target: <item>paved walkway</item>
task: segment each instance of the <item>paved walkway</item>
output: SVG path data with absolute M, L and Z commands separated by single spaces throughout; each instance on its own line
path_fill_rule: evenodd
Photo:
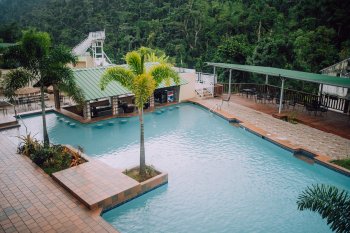
M 350 155 L 350 140 L 341 137 L 336 135 L 321 131 L 303 124 L 293 124 L 275 118 L 270 115 L 263 113 L 241 105 L 237 104 L 231 100 L 230 103 L 224 102 L 221 110 L 235 116 L 244 122 L 249 123 L 283 140 L 288 140 L 294 145 L 301 146 L 310 151 L 326 155 L 334 159 L 343 158 Z M 221 99 L 217 99 L 196 100 L 210 108 L 221 103 Z
M 350 117 L 345 114 L 329 110 L 328 112 L 321 114 L 319 111 L 315 116 L 314 112 L 311 113 L 305 110 L 303 106 L 298 104 L 294 107 L 286 104 L 284 109 L 282 109 L 281 115 L 287 116 L 293 114 L 298 120 L 304 124 L 317 129 L 340 136 L 344 138 L 350 139 Z M 278 105 L 275 103 L 265 101 L 265 102 L 258 101 L 254 98 L 246 98 L 246 96 L 242 96 L 236 94 L 231 96 L 232 103 L 233 102 L 243 106 L 248 107 L 257 111 L 265 113 L 269 115 L 278 115 Z
M 12 142 L 4 135 L 0 133 L 0 232 L 98 232 L 117 232 L 115 229 L 101 218 L 98 213 L 90 211 L 71 195 L 61 187 L 40 169 L 33 164 L 29 159 L 23 156 L 16 154 L 16 145 Z

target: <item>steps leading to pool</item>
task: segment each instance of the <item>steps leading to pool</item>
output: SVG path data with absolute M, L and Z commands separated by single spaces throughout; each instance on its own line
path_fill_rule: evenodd
M 4 116 L 6 117 L 1 117 L 0 120 L 0 131 L 3 130 L 11 129 L 12 128 L 20 127 L 20 125 L 15 117 L 11 116 Z

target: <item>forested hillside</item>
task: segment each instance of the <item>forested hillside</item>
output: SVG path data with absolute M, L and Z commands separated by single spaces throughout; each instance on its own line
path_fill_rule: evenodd
M 106 45 L 106 51 L 110 58 L 116 62 L 121 62 L 123 54 L 142 45 L 162 49 L 169 55 L 176 58 L 177 65 L 201 68 L 204 61 L 230 62 L 271 66 L 317 72 L 322 68 L 350 56 L 350 1 L 344 0 L 227 0 L 82 0 L 0 0 L 0 11 L 1 35 L 4 41 L 14 38 L 5 38 L 11 30 L 15 34 L 16 23 L 19 29 L 33 27 L 51 33 L 55 41 L 72 47 L 78 43 L 91 31 L 105 29 L 107 34 Z

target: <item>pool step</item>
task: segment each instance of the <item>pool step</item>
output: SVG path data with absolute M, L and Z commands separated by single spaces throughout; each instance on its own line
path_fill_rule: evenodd
M 298 159 L 303 161 L 309 164 L 314 164 L 315 162 L 315 160 L 301 153 L 294 153 L 293 156 Z

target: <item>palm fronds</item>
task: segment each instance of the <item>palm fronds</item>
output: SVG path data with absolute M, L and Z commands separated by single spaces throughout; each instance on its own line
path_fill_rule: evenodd
M 103 91 L 105 89 L 110 82 L 115 81 L 120 83 L 124 86 L 131 90 L 132 90 L 132 85 L 134 77 L 135 79 L 135 74 L 130 70 L 126 69 L 122 67 L 115 66 L 115 67 L 108 68 L 101 78 L 100 83 L 100 87 Z
M 314 185 L 311 187 L 309 187 L 299 195 L 297 203 L 299 210 L 303 210 L 307 209 L 312 211 L 317 212 L 323 217 L 321 218 L 327 219 L 327 224 L 329 224 L 332 230 L 338 232 L 350 232 L 350 197 L 348 193 L 344 190 L 340 190 L 335 187 L 321 184 L 323 185 Z
M 27 86 L 27 84 L 31 82 L 36 81 L 36 77 L 30 72 L 27 70 L 22 68 L 18 68 L 18 69 L 13 70 L 6 74 L 1 84 L 4 89 L 4 95 L 8 98 L 12 99 L 15 95 L 15 91 L 20 88 Z

